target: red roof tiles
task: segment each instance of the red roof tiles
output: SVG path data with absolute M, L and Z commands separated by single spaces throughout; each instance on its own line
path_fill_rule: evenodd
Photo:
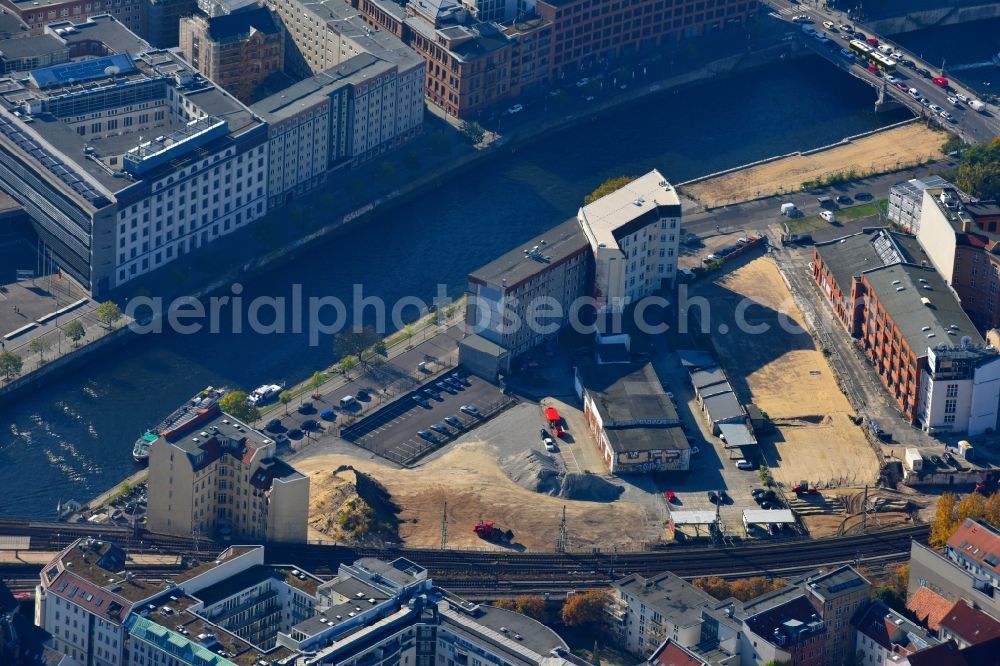
M 953 606 L 952 602 L 926 587 L 920 587 L 907 603 L 907 609 L 913 612 L 916 619 L 932 630 L 937 631 L 941 620 Z
M 977 644 L 987 640 L 1000 637 L 1000 622 L 983 612 L 970 607 L 964 600 L 959 600 L 940 622 L 941 629 L 971 645 Z
M 1000 573 L 1000 533 L 988 526 L 971 519 L 966 519 L 947 541 L 947 547 L 964 557 L 974 561 L 984 568 Z

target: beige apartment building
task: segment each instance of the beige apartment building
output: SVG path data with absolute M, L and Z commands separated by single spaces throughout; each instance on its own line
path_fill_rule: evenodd
M 180 19 L 180 47 L 185 59 L 201 73 L 241 101 L 248 104 L 263 96 L 258 91 L 265 79 L 282 71 L 284 66 L 284 31 L 267 8 L 261 7 L 215 17 L 211 17 L 198 13 Z
M 276 443 L 227 414 L 222 413 L 201 430 L 172 441 L 160 437 L 151 448 L 149 460 L 148 529 L 158 533 L 228 537 L 255 542 L 269 541 L 293 542 L 306 540 L 310 482 L 308 478 L 275 456 Z

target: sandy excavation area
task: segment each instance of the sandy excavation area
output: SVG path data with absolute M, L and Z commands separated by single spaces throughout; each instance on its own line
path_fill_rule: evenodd
M 814 180 L 855 169 L 859 177 L 913 166 L 926 161 L 944 157 L 940 149 L 944 140 L 944 134 L 918 122 L 915 122 L 855 140 L 847 144 L 809 155 L 793 156 L 706 180 L 684 187 L 684 193 L 708 207 L 722 206 L 780 193 L 800 190 L 804 181 Z
M 770 330 L 764 334 L 741 333 L 714 338 L 720 359 L 737 391 L 742 385 L 776 426 L 777 433 L 761 437 L 763 449 L 775 479 L 790 487 L 799 480 L 855 486 L 874 482 L 878 472 L 877 461 L 860 428 L 851 421 L 854 411 L 839 388 L 828 362 L 804 328 L 803 318 L 774 262 L 766 256 L 750 262 L 705 288 L 713 302 L 725 302 L 727 311 L 745 297 L 757 303 L 746 309 L 745 320 L 750 324 L 769 324 Z M 799 326 L 800 333 L 787 332 L 781 325 L 780 316 Z
M 439 458 L 413 469 L 394 469 L 378 461 L 341 454 L 306 454 L 294 461 L 295 467 L 312 479 L 312 498 L 327 498 L 326 486 L 343 482 L 331 473 L 342 465 L 349 465 L 382 483 L 399 509 L 399 536 L 407 547 L 439 547 L 443 506 L 447 500 L 449 517 L 448 548 L 501 548 L 475 537 L 471 528 L 481 519 L 493 519 L 499 527 L 514 531 L 514 546 L 534 551 L 554 550 L 563 508 L 566 507 L 571 549 L 588 549 L 592 547 L 627 547 L 660 540 L 664 534 L 659 519 L 644 507 L 621 499 L 608 503 L 566 500 L 529 491 L 510 480 L 496 463 L 493 451 L 485 442 L 459 443 Z M 311 529 L 310 538 L 330 538 Z M 311 511 L 323 510 L 314 500 Z

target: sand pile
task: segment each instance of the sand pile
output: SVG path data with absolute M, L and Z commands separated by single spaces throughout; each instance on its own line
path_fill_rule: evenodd
M 601 502 L 610 502 L 616 500 L 623 491 L 622 487 L 601 476 L 591 474 L 569 473 L 560 470 L 555 457 L 537 450 L 531 450 L 502 458 L 498 461 L 501 468 L 508 477 L 522 487 L 530 491 L 573 500 Z

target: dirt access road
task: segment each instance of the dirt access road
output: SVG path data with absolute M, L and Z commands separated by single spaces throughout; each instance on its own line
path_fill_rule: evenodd
M 858 177 L 898 170 L 945 157 L 940 149 L 945 139 L 945 134 L 918 122 L 914 122 L 815 153 L 788 157 L 702 181 L 682 187 L 684 193 L 706 207 L 723 206 L 777 194 L 799 191 L 805 181 L 821 179 L 854 169 Z
M 750 397 L 776 424 L 776 434 L 761 436 L 762 450 L 776 480 L 789 488 L 800 480 L 856 485 L 874 482 L 878 472 L 878 464 L 859 427 L 851 421 L 854 411 L 840 389 L 826 359 L 804 327 L 803 318 L 773 260 L 764 255 L 711 282 L 698 285 L 696 292 L 710 301 L 712 337 L 718 356 L 738 394 Z M 753 327 L 767 326 L 767 330 L 754 333 L 737 323 L 735 313 L 741 309 L 742 321 Z

